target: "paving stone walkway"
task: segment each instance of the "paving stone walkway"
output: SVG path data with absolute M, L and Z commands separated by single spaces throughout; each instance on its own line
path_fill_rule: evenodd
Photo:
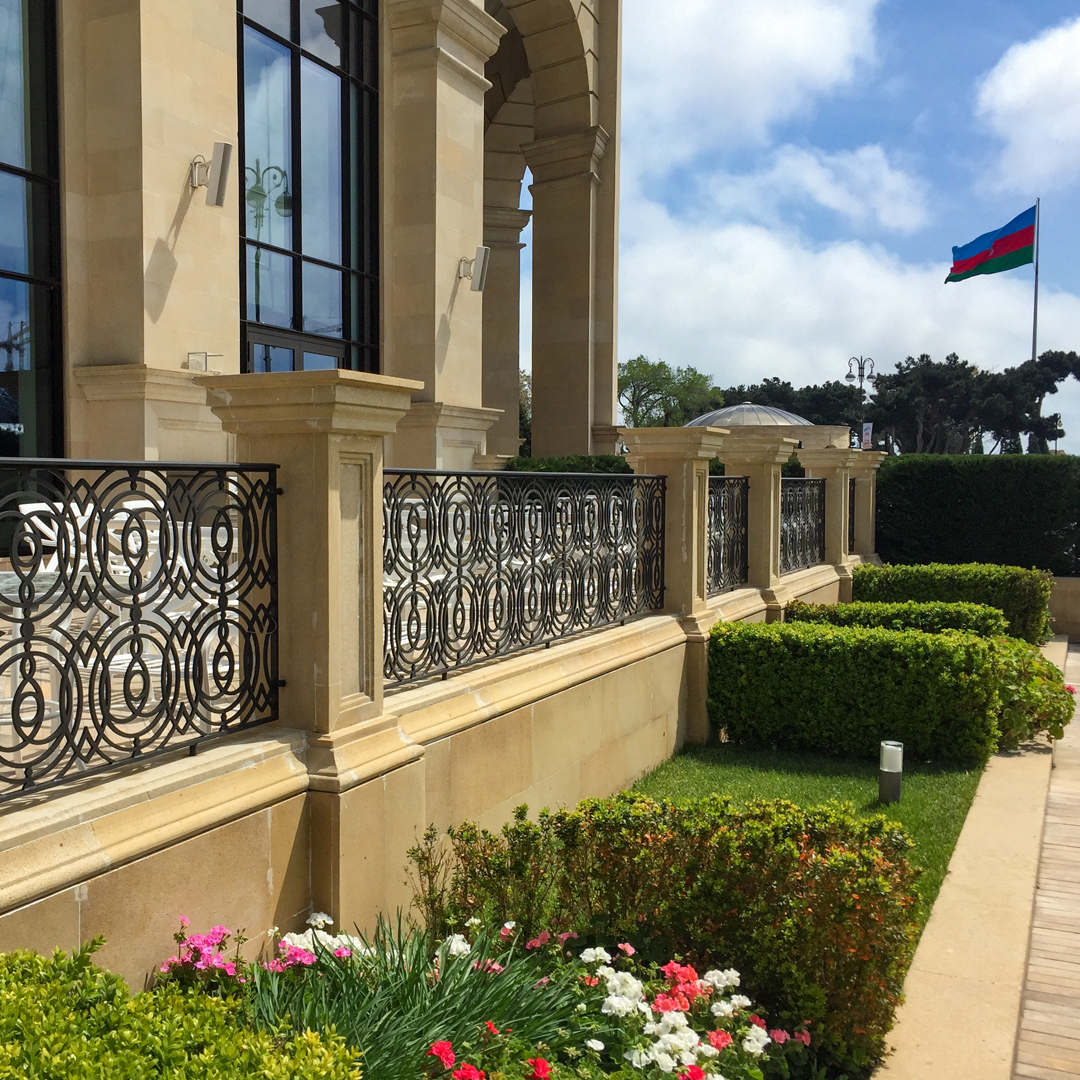
M 1066 1080 L 1080 1077 L 1080 707 L 1071 726 L 1055 748 L 1039 868 L 1030 943 L 1013 1072 L 1014 1080 Z M 1070 647 L 1065 667 L 1066 680 L 1080 689 L 1080 647 Z

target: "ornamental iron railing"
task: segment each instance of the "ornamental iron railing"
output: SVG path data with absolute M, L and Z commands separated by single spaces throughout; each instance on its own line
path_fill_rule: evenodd
M 783 478 L 781 488 L 780 555 L 780 573 L 784 574 L 825 562 L 825 479 Z
M 856 525 L 856 481 L 853 477 L 849 479 L 848 500 L 848 553 L 854 552 L 855 547 Z
M 0 459 L 0 800 L 129 761 L 194 745 L 209 737 L 273 721 L 278 715 L 276 466 L 18 459 Z
M 570 634 L 619 622 L 663 606 L 665 478 L 655 476 L 386 470 L 384 488 L 384 595 L 385 679 L 394 684 L 447 673 L 459 666 L 551 642 Z
M 748 579 L 748 503 L 749 481 L 746 477 L 713 476 L 709 478 L 707 574 L 707 589 L 710 596 L 745 583 Z

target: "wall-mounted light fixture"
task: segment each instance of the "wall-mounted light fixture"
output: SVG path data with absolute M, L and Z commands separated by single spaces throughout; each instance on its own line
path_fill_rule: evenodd
M 215 142 L 211 161 L 207 162 L 201 155 L 195 157 L 190 164 L 189 182 L 192 189 L 207 187 L 206 205 L 218 207 L 224 206 L 233 148 L 232 144 L 223 142 Z
M 467 278 L 471 280 L 470 290 L 477 292 L 484 292 L 490 259 L 491 249 L 483 246 L 477 248 L 473 260 L 463 256 L 458 262 L 458 279 Z

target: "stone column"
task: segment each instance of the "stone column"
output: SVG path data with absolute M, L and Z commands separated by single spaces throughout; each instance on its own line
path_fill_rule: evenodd
M 686 740 L 699 743 L 708 741 L 709 723 L 706 709 L 708 632 L 712 622 L 706 619 L 709 461 L 718 455 L 727 431 L 719 428 L 679 427 L 675 428 L 627 428 L 620 431 L 630 451 L 628 460 L 635 473 L 666 476 L 665 549 L 665 610 L 681 617 L 687 634 L 687 660 L 688 700 Z
M 484 209 L 484 242 L 491 250 L 490 265 L 483 300 L 483 406 L 502 411 L 487 433 L 487 455 L 516 456 L 520 450 L 519 417 L 520 385 L 520 253 L 523 247 L 520 237 L 531 216 L 530 211 L 488 205 Z
M 495 51 L 505 28 L 471 0 L 385 0 L 386 50 L 383 213 L 387 293 L 384 368 L 387 374 L 421 381 L 414 408 L 389 444 L 388 458 L 396 466 L 459 469 L 472 468 L 474 455 L 487 453 L 486 432 L 500 413 L 483 407 L 482 339 L 483 299 L 459 273 L 460 259 L 471 259 L 483 241 L 484 95 L 491 85 L 484 76 L 484 64 Z
M 748 503 L 748 584 L 765 590 L 767 602 L 778 581 L 780 574 L 780 515 L 781 469 L 798 445 L 798 439 L 777 433 L 743 433 L 733 427 L 719 454 L 728 476 L 747 476 L 749 480 Z M 777 604 L 769 608 L 768 617 L 771 621 L 780 617 L 781 607 Z
M 847 565 L 849 534 L 849 482 L 851 466 L 861 455 L 859 450 L 831 448 L 809 449 L 804 448 L 797 452 L 808 478 L 825 479 L 825 562 L 834 565 L 841 577 L 839 595 L 840 602 L 850 602 L 852 593 L 851 571 Z
M 589 454 L 594 450 L 595 395 L 597 192 L 600 166 L 610 137 L 599 125 L 584 132 L 546 137 L 521 147 L 534 178 L 533 193 L 533 456 Z M 615 417 L 604 416 L 603 423 L 612 426 Z
M 855 545 L 852 553 L 867 559 L 879 561 L 876 551 L 876 493 L 877 473 L 888 454 L 877 451 L 858 451 L 851 467 L 851 475 L 856 481 L 855 516 Z

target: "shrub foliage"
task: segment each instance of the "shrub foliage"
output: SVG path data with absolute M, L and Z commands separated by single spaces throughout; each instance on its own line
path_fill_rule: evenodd
M 1035 566 L 1060 575 L 1080 574 L 1080 457 L 1039 455 L 987 455 L 908 454 L 885 461 L 879 473 L 877 492 L 877 549 L 887 562 L 913 564 L 983 562 Z
M 729 799 L 716 795 L 679 805 L 627 792 L 610 799 L 586 800 L 574 810 L 543 812 L 531 823 L 523 806 L 498 835 L 468 823 L 450 830 L 451 854 L 445 854 L 433 829 L 411 853 L 416 869 L 416 902 L 430 926 L 444 932 L 474 915 L 488 920 L 513 920 L 525 937 L 543 930 L 576 931 L 583 943 L 633 941 L 644 954 L 659 957 L 679 954 L 699 964 L 731 964 L 741 972 L 746 992 L 769 1008 L 770 1023 L 797 1027 L 808 1021 L 820 1063 L 851 1071 L 866 1068 L 882 1051 L 913 947 L 916 871 L 909 865 L 910 838 L 882 816 L 862 820 L 840 805 L 803 809 L 782 801 L 756 801 L 740 811 Z
M 558 457 L 512 457 L 506 465 L 506 471 L 514 472 L 523 471 L 609 474 L 633 472 L 624 455 L 571 455 Z
M 785 610 L 785 621 L 791 622 L 829 624 L 839 626 L 877 627 L 895 630 L 916 630 L 933 633 L 949 630 L 969 631 L 985 637 L 1001 636 L 1008 633 L 1008 623 L 999 609 L 984 604 L 906 601 L 893 603 L 868 601 L 831 605 L 812 605 L 796 601 L 789 604 Z
M 864 564 L 853 568 L 853 597 L 854 601 L 936 601 L 977 603 L 999 608 L 1006 617 L 1011 635 L 1035 644 L 1045 642 L 1050 636 L 1049 605 L 1052 577 L 1044 571 L 1019 567 L 981 563 L 959 564 L 932 564 L 914 566 L 890 564 L 880 567 Z
M 69 956 L 59 952 L 48 958 L 29 952 L 0 953 L 0 1076 L 48 1077 L 52 1080 L 141 1080 L 159 1077 L 183 1080 L 360 1080 L 359 1055 L 332 1032 L 322 1036 L 309 1031 L 287 1036 L 248 1027 L 239 1001 L 172 984 L 133 997 L 121 979 L 94 966 L 91 957 L 102 941 L 97 938 Z

